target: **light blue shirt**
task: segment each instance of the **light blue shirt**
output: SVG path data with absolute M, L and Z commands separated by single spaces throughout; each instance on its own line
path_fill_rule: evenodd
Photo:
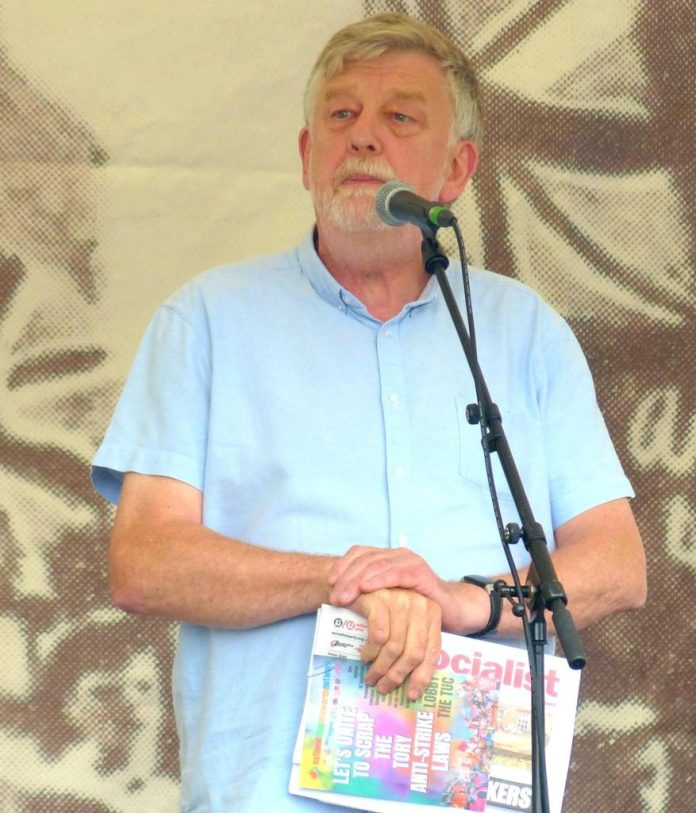
M 470 373 L 435 279 L 430 280 L 420 298 L 386 323 L 379 322 L 330 275 L 317 256 L 310 233 L 297 249 L 273 257 L 214 269 L 191 282 L 161 306 L 148 329 L 110 428 L 94 460 L 93 480 L 101 495 L 117 502 L 124 471 L 178 478 L 204 492 L 204 524 L 222 534 L 273 549 L 342 555 L 351 545 L 406 546 L 423 555 L 442 578 L 457 579 L 467 573 L 492 574 L 507 571 L 488 496 L 478 427 L 467 424 L 464 408 L 475 399 Z M 225 630 L 182 624 L 174 674 L 174 697 L 182 754 L 182 811 L 201 813 L 327 810 L 323 804 L 287 794 L 292 751 L 303 702 L 314 621 L 313 614 L 251 630 Z M 553 529 L 590 507 L 632 493 L 607 434 L 584 357 L 567 325 L 532 291 L 516 281 L 484 271 L 471 270 L 471 284 L 481 365 L 504 424 L 530 503 L 553 548 Z M 493 459 L 505 523 L 518 520 L 498 463 Z M 463 300 L 459 265 L 453 262 L 448 273 L 459 302 Z M 520 567 L 529 561 L 521 544 L 513 552 Z

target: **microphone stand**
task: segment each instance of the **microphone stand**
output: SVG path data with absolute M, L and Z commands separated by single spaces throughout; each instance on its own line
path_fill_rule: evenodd
M 566 606 L 567 598 L 551 561 L 543 529 L 534 517 L 504 431 L 499 408 L 492 400 L 478 362 L 475 344 L 466 328 L 445 272 L 450 262 L 436 238 L 437 227 L 421 227 L 423 239 L 421 248 L 425 270 L 436 277 L 468 362 L 474 381 L 478 403 L 467 406 L 467 419 L 471 425 L 481 423 L 484 451 L 497 453 L 522 524 L 509 523 L 501 532 L 501 539 L 513 574 L 514 586 L 508 586 L 501 579 L 493 586 L 497 593 L 513 603 L 513 612 L 522 619 L 530 659 L 532 728 L 532 813 L 549 813 L 548 788 L 545 753 L 545 687 L 544 654 L 547 637 L 546 609 L 551 612 L 555 629 L 570 668 L 582 669 L 587 662 L 577 629 Z M 521 586 L 508 546 L 517 543 L 521 538 L 532 560 L 527 585 Z M 467 274 L 465 254 L 462 250 L 462 271 Z M 526 618 L 525 602 L 529 607 L 529 622 Z

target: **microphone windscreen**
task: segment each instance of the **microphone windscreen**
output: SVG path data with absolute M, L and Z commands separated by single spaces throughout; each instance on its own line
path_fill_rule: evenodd
M 394 194 L 400 191 L 406 191 L 414 193 L 416 191 L 408 184 L 399 180 L 392 180 L 385 183 L 377 192 L 375 199 L 375 205 L 378 216 L 386 224 L 392 226 L 402 226 L 405 222 L 396 218 L 392 215 L 389 209 L 389 204 L 391 199 Z

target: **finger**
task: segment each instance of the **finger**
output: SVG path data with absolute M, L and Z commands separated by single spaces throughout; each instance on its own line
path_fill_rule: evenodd
M 368 552 L 376 549 L 363 546 L 355 545 L 350 548 L 340 557 L 335 561 L 329 571 L 328 578 L 329 584 L 333 586 L 343 574 L 357 558 L 363 556 Z
M 421 556 L 406 548 L 378 549 L 357 558 L 346 568 L 341 577 L 337 582 L 336 587 L 340 587 L 341 583 L 351 580 L 358 582 L 361 590 L 368 591 L 380 589 L 382 581 L 386 580 L 390 582 L 388 586 L 399 586 L 405 589 L 411 589 L 426 581 L 428 577 L 434 578 L 433 571 Z
M 389 633 L 382 641 L 365 678 L 368 685 L 376 685 L 378 691 L 386 693 L 402 683 L 408 673 L 401 674 L 401 670 L 396 666 L 401 659 L 407 642 L 409 623 L 409 614 L 403 611 L 402 607 L 395 603 L 390 595 L 389 601 L 385 603 L 386 615 L 388 617 Z
M 349 604 L 356 600 L 357 596 L 361 593 L 397 587 L 408 589 L 415 588 L 422 579 L 423 560 L 408 549 L 371 549 L 366 553 L 356 557 L 346 566 L 340 576 L 335 582 L 330 595 L 330 602 L 336 604 Z
M 412 589 L 418 583 L 417 560 L 411 553 L 400 554 L 396 554 L 388 559 L 375 560 L 368 566 L 364 567 L 359 579 L 359 585 L 361 590 L 366 592 L 373 591 L 382 587 L 400 587 L 406 589 Z
M 355 574 L 365 563 L 370 561 L 371 558 L 384 556 L 384 554 L 390 552 L 390 548 L 379 548 L 369 547 L 365 545 L 353 545 L 340 557 L 334 562 L 329 571 L 328 579 L 329 585 L 335 585 L 340 579 L 345 578 L 346 573 Z
M 390 625 L 391 621 L 388 604 L 379 600 L 379 597 L 373 594 L 369 599 L 369 608 L 365 615 L 368 622 L 368 630 L 367 639 L 361 651 L 361 660 L 366 663 L 371 663 L 375 661 L 383 647 L 389 640 L 391 629 Z
M 425 640 L 423 657 L 421 661 L 412 671 L 408 681 L 407 697 L 411 700 L 416 700 L 424 693 L 431 680 L 439 659 L 441 648 L 441 626 L 440 613 L 436 611 L 430 614 Z
M 371 552 L 355 558 L 348 564 L 335 582 L 330 594 L 330 602 L 337 604 L 351 604 L 363 590 L 363 585 L 367 579 L 372 579 L 372 586 L 368 592 L 373 592 L 384 587 L 398 586 L 399 577 L 396 572 L 392 573 L 393 567 L 392 563 L 393 557 L 386 551 L 371 551 Z
M 421 696 L 431 679 L 440 653 L 441 637 L 440 611 L 438 606 L 432 602 L 416 597 L 409 609 L 406 636 L 401 655 L 396 658 L 377 684 L 377 690 L 386 693 L 401 685 L 408 678 L 407 698 L 414 700 Z M 406 618 L 406 613 L 401 613 L 402 618 Z
M 408 612 L 400 612 L 400 617 L 406 621 L 405 636 L 401 653 L 392 663 L 377 685 L 379 691 L 388 692 L 405 682 L 415 669 L 420 666 L 426 656 L 429 626 L 427 608 L 428 602 L 418 596 L 408 595 Z

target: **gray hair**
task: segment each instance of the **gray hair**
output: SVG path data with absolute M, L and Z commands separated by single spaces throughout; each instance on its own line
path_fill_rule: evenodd
M 309 123 L 321 82 L 341 73 L 346 62 L 371 60 L 393 51 L 414 51 L 430 55 L 445 72 L 454 111 L 453 135 L 456 139 L 464 138 L 480 144 L 482 136 L 481 108 L 478 83 L 470 61 L 450 39 L 428 24 L 401 13 L 383 13 L 362 20 L 347 26 L 333 35 L 320 54 L 309 76 L 304 95 L 304 107 L 305 121 Z

